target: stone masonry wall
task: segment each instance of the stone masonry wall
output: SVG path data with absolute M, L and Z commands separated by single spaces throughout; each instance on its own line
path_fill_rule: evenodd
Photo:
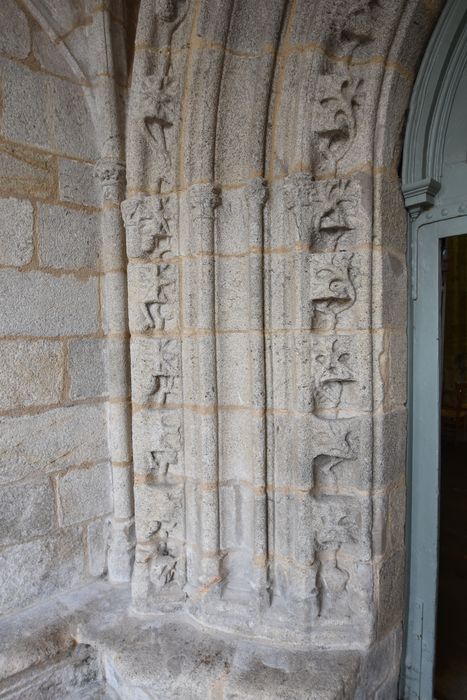
M 21 2 L 2 0 L 0 7 L 0 333 L 0 482 L 1 488 L 0 531 L 0 614 L 31 604 L 58 591 L 68 590 L 104 573 L 106 566 L 106 519 L 112 510 L 112 486 L 107 440 L 101 257 L 101 190 L 93 172 L 99 153 L 90 107 L 93 101 L 90 83 L 77 76 L 59 41 L 53 43 Z M 68 7 L 64 2 L 60 16 L 69 45 L 81 43 L 89 22 L 83 22 L 80 2 Z

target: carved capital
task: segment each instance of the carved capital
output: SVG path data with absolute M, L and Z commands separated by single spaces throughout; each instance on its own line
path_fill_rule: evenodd
M 98 160 L 95 165 L 93 174 L 99 181 L 103 189 L 104 199 L 117 199 L 118 197 L 119 190 L 125 179 L 126 166 L 123 162 L 103 157 Z
M 220 188 L 214 185 L 208 184 L 195 184 L 197 185 L 192 185 L 189 191 L 189 198 L 193 220 L 201 219 L 202 220 L 212 220 L 214 217 L 214 211 L 221 203 Z

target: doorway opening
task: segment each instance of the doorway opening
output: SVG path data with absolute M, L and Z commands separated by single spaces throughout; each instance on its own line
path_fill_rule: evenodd
M 467 696 L 467 452 L 467 235 L 447 238 L 442 241 L 441 354 L 441 412 L 440 495 L 437 616 L 435 666 L 435 696 L 437 700 L 464 700 Z

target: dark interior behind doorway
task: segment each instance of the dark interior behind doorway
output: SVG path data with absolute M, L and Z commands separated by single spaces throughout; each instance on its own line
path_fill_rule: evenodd
M 439 564 L 435 681 L 435 696 L 437 700 L 467 700 L 467 235 L 445 239 L 443 257 L 443 342 L 441 430 L 441 478 Z

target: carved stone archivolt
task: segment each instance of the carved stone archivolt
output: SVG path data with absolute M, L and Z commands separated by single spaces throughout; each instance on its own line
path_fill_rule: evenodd
M 270 16 L 268 51 L 239 49 L 228 29 L 251 3 L 216 5 L 204 0 L 195 12 L 191 2 L 142 2 L 139 30 L 142 40 L 135 65 L 129 140 L 131 194 L 122 205 L 127 234 L 134 415 L 136 525 L 138 542 L 134 578 L 134 604 L 146 611 L 177 604 L 205 624 L 280 641 L 309 644 L 368 638 L 372 622 L 367 612 L 371 594 L 371 469 L 365 451 L 371 443 L 372 381 L 369 270 L 371 251 L 371 213 L 362 193 L 363 174 L 349 166 L 361 159 L 359 141 L 369 105 L 367 69 L 353 57 L 373 50 L 373 25 L 381 15 L 378 2 L 316 3 L 322 22 L 303 28 L 303 3 Z M 264 82 L 254 83 L 260 61 L 271 60 L 268 99 L 263 99 Z M 266 114 L 252 114 L 251 95 L 240 92 L 245 85 L 257 91 Z M 271 59 L 271 47 L 276 55 L 285 40 L 291 43 L 279 62 Z M 261 140 L 244 134 L 259 134 L 256 118 L 264 120 Z M 224 164 L 229 163 L 237 178 L 229 182 Z M 309 32 L 308 41 L 297 42 L 301 32 Z

